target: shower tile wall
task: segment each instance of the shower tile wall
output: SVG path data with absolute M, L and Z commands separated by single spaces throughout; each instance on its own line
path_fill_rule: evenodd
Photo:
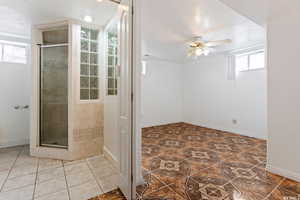
M 57 47 L 43 48 L 47 55 L 47 59 L 43 60 L 43 67 L 42 72 L 44 76 L 43 83 L 43 96 L 42 105 L 45 112 L 42 114 L 43 120 L 42 130 L 44 139 L 46 143 L 54 144 L 58 141 L 60 145 L 69 147 L 65 149 L 58 148 L 36 147 L 40 143 L 33 140 L 31 147 L 31 155 L 40 157 L 55 158 L 66 160 L 76 160 L 103 154 L 103 146 L 104 106 L 102 100 L 87 100 L 83 102 L 78 99 L 80 95 L 80 78 L 73 74 L 80 71 L 80 65 L 74 64 L 74 62 L 68 63 L 68 58 L 70 54 L 68 46 L 63 46 Z M 43 32 L 43 44 L 48 45 L 68 43 L 71 44 L 79 40 L 69 41 L 68 38 L 67 29 Z M 70 49 L 74 58 L 78 49 L 73 48 L 77 45 L 72 45 Z M 68 89 L 68 79 L 73 84 Z M 72 77 L 70 72 L 68 75 L 68 68 L 72 68 Z M 68 90 L 73 92 L 68 98 Z M 99 90 L 99 96 L 105 91 Z M 80 25 L 74 25 L 75 28 Z M 76 30 L 72 28 L 71 31 Z M 32 138 L 36 137 L 34 134 Z
M 82 104 L 77 104 L 75 110 L 74 128 L 73 137 L 73 154 L 77 159 L 102 154 L 103 144 L 104 139 L 103 138 L 103 132 L 104 120 L 103 111 L 104 111 L 102 103 L 86 103 Z

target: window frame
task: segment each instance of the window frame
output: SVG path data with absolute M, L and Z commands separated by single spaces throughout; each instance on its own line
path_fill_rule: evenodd
M 256 71 L 260 70 L 264 70 L 266 68 L 265 59 L 266 58 L 265 53 L 265 49 L 259 49 L 255 50 L 251 50 L 246 52 L 240 53 L 235 53 L 234 56 L 234 60 L 235 70 L 237 73 L 244 72 Z M 250 68 L 251 64 L 251 59 L 249 58 L 253 55 L 260 54 L 258 53 L 263 53 L 264 55 L 264 66 L 261 68 L 254 68 L 256 69 Z M 239 56 L 247 56 L 247 69 L 245 70 L 238 70 L 236 65 L 236 61 L 237 57 L 241 57 Z
M 28 55 L 29 57 L 28 48 L 28 44 L 24 43 L 15 42 L 3 40 L 0 40 L 0 63 L 16 64 L 23 65 L 28 65 Z M 5 53 L 4 48 L 5 45 L 10 46 L 22 48 L 25 50 L 25 62 L 19 62 L 9 61 L 5 61 L 4 58 Z

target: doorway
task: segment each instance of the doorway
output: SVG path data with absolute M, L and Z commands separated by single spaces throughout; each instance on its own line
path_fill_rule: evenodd
M 0 5 L 0 9 L 8 11 L 0 13 L 5 16 L 17 16 L 11 19 L 13 25 L 20 19 L 25 19 L 22 23 L 25 27 L 0 26 L 7 28 L 4 35 L 6 42 L 0 42 L 0 70 L 7 74 L 6 68 L 13 71 L 14 75 L 1 78 L 5 87 L 1 87 L 1 91 L 8 97 L 19 101 L 6 100 L 1 102 L 1 110 L 19 112 L 18 117 L 12 116 L 16 121 L 3 124 L 5 117 L 9 120 L 10 113 L 6 116 L 1 116 L 0 133 L 3 144 L 9 135 L 17 134 L 20 141 L 10 141 L 0 147 L 0 199 L 33 199 L 59 197 L 63 199 L 88 199 L 119 188 L 129 200 L 132 194 L 131 147 L 132 111 L 131 98 L 132 88 L 131 73 L 132 61 L 131 57 L 132 41 L 132 1 L 88 1 L 77 0 L 75 1 L 63 1 L 25 2 L 16 7 L 15 2 L 7 1 Z M 15 59 L 20 66 L 4 66 L 3 60 L 11 64 L 9 59 Z M 110 30 L 108 24 L 116 19 L 116 26 Z M 22 36 L 14 41 L 7 38 L 18 34 Z M 27 138 L 21 137 L 28 128 Z M 32 90 L 32 98 L 30 104 L 30 94 Z M 28 62 L 24 61 L 24 57 L 28 58 Z M 32 41 L 31 48 L 28 41 Z M 23 128 L 22 134 L 18 134 Z M 24 67 L 27 63 L 29 68 Z M 11 125 L 9 130 L 7 124 Z M 31 121 L 29 116 L 31 112 Z

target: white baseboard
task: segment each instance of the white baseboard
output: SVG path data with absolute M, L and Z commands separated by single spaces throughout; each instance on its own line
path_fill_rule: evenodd
M 252 132 L 247 131 L 232 127 L 219 126 L 215 124 L 209 123 L 204 123 L 206 122 L 201 123 L 195 122 L 184 121 L 184 123 L 186 123 L 191 124 L 208 128 L 217 130 L 229 132 L 240 135 L 251 137 L 255 138 L 260 139 L 266 140 L 267 138 L 267 134 L 259 134 Z
M 283 169 L 273 166 L 272 166 L 268 164 L 266 167 L 266 169 L 270 172 L 287 178 L 295 181 L 300 182 L 300 174 L 287 170 Z
M 29 143 L 29 139 L 24 139 L 20 140 L 15 140 L 7 141 L 4 143 L 0 142 L 0 148 L 12 147 L 17 146 L 24 145 L 28 145 Z
M 120 170 L 120 164 L 119 162 L 114 155 L 110 152 L 106 146 L 104 146 L 103 149 L 103 153 L 104 157 L 110 161 L 119 172 Z

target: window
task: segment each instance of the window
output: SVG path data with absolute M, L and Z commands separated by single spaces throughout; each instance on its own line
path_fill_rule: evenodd
M 99 99 L 99 80 L 98 45 L 98 37 L 99 31 L 82 27 L 81 28 L 81 44 L 80 67 L 80 99 L 83 100 L 95 100 Z
M 118 40 L 116 31 L 109 31 L 107 34 L 108 47 L 107 52 L 107 95 L 111 96 L 116 95 L 117 95 L 117 75 L 116 70 L 117 72 L 118 58 Z
M 27 62 L 27 56 L 26 45 L 17 44 L 13 44 L 10 42 L 2 41 L 4 42 L 0 42 L 0 61 L 3 62 L 13 63 L 26 64 Z
M 259 51 L 252 52 L 241 54 L 239 54 L 235 55 L 235 67 L 237 72 L 249 71 L 252 70 L 263 69 L 265 66 L 265 55 L 263 50 L 261 50 Z

